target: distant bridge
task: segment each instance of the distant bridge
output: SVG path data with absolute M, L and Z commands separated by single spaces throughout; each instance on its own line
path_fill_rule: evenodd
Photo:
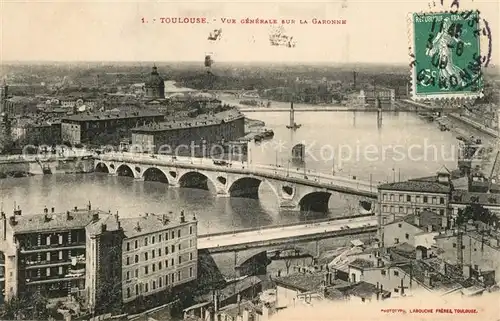
M 263 165 L 255 165 L 244 162 L 229 162 L 224 166 L 214 164 L 213 160 L 209 158 L 172 157 L 165 155 L 152 155 L 133 153 L 108 153 L 95 156 L 95 171 L 103 171 L 115 175 L 128 176 L 141 180 L 147 179 L 152 176 L 159 177 L 165 182 L 172 186 L 189 187 L 208 187 L 207 183 L 211 182 L 215 189 L 218 196 L 257 198 L 260 184 L 265 181 L 277 197 L 280 208 L 294 210 L 308 210 L 327 213 L 330 196 L 334 192 L 361 196 L 371 200 L 376 199 L 377 195 L 377 187 L 368 182 L 345 177 L 318 173 L 305 173 L 299 170 Z
M 300 242 L 304 242 L 336 237 L 341 237 L 346 235 L 369 234 L 374 234 L 377 229 L 377 219 L 375 215 L 361 215 L 363 216 L 340 218 L 311 222 L 288 224 L 284 226 L 277 226 L 257 228 L 227 232 L 199 235 L 198 240 L 198 249 L 206 249 L 213 253 L 239 251 L 251 248 L 293 244 Z

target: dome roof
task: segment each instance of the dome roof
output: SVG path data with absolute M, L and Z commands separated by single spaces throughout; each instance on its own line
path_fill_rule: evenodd
M 146 87 L 164 87 L 164 80 L 159 74 L 156 66 L 154 66 L 150 75 L 146 81 L 145 84 Z

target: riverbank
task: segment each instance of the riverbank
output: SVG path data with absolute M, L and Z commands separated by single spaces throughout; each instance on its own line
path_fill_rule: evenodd
M 468 125 L 475 129 L 480 131 L 494 138 L 500 138 L 500 134 L 499 132 L 485 126 L 473 120 L 467 118 L 456 113 L 450 113 L 448 116 L 452 118 Z

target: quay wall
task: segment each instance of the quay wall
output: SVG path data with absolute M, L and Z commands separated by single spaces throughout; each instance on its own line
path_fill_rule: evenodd
M 4 177 L 30 175 L 44 175 L 44 168 L 50 168 L 50 174 L 57 174 L 84 173 L 90 173 L 94 171 L 94 161 L 92 158 L 86 159 L 76 159 L 43 161 L 39 163 L 30 160 L 20 161 L 0 161 L 0 178 Z

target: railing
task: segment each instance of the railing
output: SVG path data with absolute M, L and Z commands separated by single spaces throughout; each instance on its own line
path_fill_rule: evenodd
M 84 248 L 86 243 L 82 242 L 77 242 L 79 243 L 61 244 L 40 245 L 34 246 L 21 246 L 21 252 L 26 253 L 30 252 L 34 252 L 48 250 L 66 249 L 71 248 Z
M 336 187 L 366 193 L 372 196 L 376 195 L 376 188 L 369 182 L 333 175 L 324 174 L 314 171 L 310 171 L 304 174 L 301 170 L 292 170 L 281 167 L 272 167 L 268 165 L 252 165 L 247 163 L 233 162 L 228 162 L 228 166 L 209 164 L 206 162 L 212 162 L 212 159 L 208 158 L 173 157 L 165 155 L 148 155 L 126 152 L 128 153 L 112 153 L 100 155 L 96 158 L 100 160 L 110 160 L 122 162 L 136 162 L 149 164 L 155 166 L 168 166 L 169 163 L 177 167 L 211 170 L 222 170 L 226 172 L 251 175 L 257 175 L 269 178 L 298 183 L 304 185 L 319 186 L 327 188 Z M 354 186 L 345 186 L 345 183 L 356 185 Z M 313 180 L 309 179 L 309 176 L 317 179 Z M 319 179 L 326 179 L 327 181 L 322 181 Z
M 374 216 L 374 214 L 364 214 L 362 215 L 354 215 L 342 217 L 314 220 L 296 223 L 288 223 L 280 224 L 269 226 L 265 226 L 258 228 L 244 228 L 232 231 L 226 232 L 222 232 L 206 234 L 202 234 L 197 237 L 199 238 L 207 238 L 215 236 L 228 235 L 244 232 L 249 232 L 254 231 L 274 229 L 285 227 L 298 226 L 302 226 L 311 225 L 342 220 L 346 220 Z

